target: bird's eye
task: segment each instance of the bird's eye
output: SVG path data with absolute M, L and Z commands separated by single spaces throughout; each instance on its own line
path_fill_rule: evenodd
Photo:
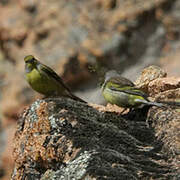
M 27 63 L 33 63 L 34 62 L 34 58 L 32 59 L 30 59 L 25 62 Z

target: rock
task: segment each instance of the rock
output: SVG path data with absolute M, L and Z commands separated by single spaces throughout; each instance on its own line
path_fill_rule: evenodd
M 105 68 L 120 70 L 122 73 L 129 72 L 129 78 L 136 78 L 137 72 L 149 64 L 158 64 L 160 58 L 162 61 L 161 65 L 166 64 L 168 68 L 173 67 L 172 73 L 176 67 L 176 75 L 179 76 L 179 71 L 177 63 L 179 63 L 179 36 L 178 38 L 179 30 L 179 1 L 165 0 L 150 0 L 146 1 L 142 0 L 103 0 L 81 1 L 75 1 L 60 0 L 62 1 L 54 0 L 49 1 L 21 0 L 16 1 L 10 0 L 1 0 L 0 4 L 0 96 L 1 100 L 0 105 L 3 129 L 14 124 L 23 108 L 27 105 L 31 104 L 34 100 L 40 97 L 27 85 L 24 79 L 24 65 L 23 58 L 28 54 L 32 54 L 41 61 L 56 70 L 70 86 L 72 90 L 79 90 L 78 94 L 89 102 L 102 103 L 99 99 L 100 95 L 96 93 L 97 85 L 97 79 L 88 72 L 87 67 L 92 61 L 97 61 Z M 177 52 L 176 61 L 173 61 L 173 56 L 170 56 L 168 62 L 161 59 Z M 11 167 L 11 164 L 2 164 L 2 168 L 6 166 Z M 0 177 L 4 171 L 0 169 Z M 170 67 L 172 60 L 174 65 Z M 169 68 L 166 72 L 170 72 Z M 9 177 L 4 178 L 9 180 Z
M 180 88 L 180 78 L 166 77 L 168 78 L 158 78 L 150 82 L 148 86 L 148 92 L 150 92 L 149 95 L 153 97 L 157 96 L 160 93 L 168 90 L 168 91 L 172 89 L 176 89 Z
M 174 102 L 172 101 L 179 102 L 180 100 L 180 88 L 176 88 L 178 89 L 174 89 L 163 91 L 165 92 L 161 92 L 158 94 L 156 94 L 155 99 L 155 101 L 170 101 Z
M 150 109 L 149 114 L 148 122 L 152 124 L 151 125 L 153 128 L 155 132 L 155 135 L 161 144 L 160 145 L 164 153 L 171 157 L 177 158 L 177 161 L 172 162 L 173 167 L 178 165 L 180 150 L 180 133 L 179 129 L 180 125 L 180 111 L 178 111 L 180 108 L 172 110 L 172 109 L 165 111 L 157 111 L 157 109 L 155 107 Z
M 137 111 L 124 115 L 119 114 L 119 112 L 108 112 L 108 107 L 95 106 L 73 101 L 72 99 L 54 98 L 38 100 L 33 103 L 30 107 L 25 110 L 18 122 L 18 125 L 14 140 L 14 151 L 13 155 L 15 160 L 15 165 L 12 177 L 13 180 L 26 178 L 31 179 L 69 179 L 102 179 L 106 176 L 106 179 L 142 179 L 146 178 L 153 179 L 169 179 L 178 177 L 178 161 L 179 157 L 175 155 L 167 163 L 166 159 L 170 156 L 160 148 L 156 149 L 156 145 L 160 143 L 158 133 L 162 133 L 160 124 L 157 132 L 155 135 L 153 129 L 147 126 L 146 121 L 146 115 L 139 116 Z M 167 114 L 171 111 L 171 117 L 174 121 L 178 121 L 179 116 L 175 115 L 171 109 L 160 109 L 156 108 L 155 111 L 159 114 L 163 113 Z M 155 123 L 157 119 L 153 114 L 149 113 L 149 122 L 153 122 L 153 127 L 156 131 Z M 174 139 L 179 139 L 178 130 L 176 135 L 171 132 L 168 137 L 168 142 Z M 173 148 L 177 147 L 174 143 L 169 152 L 173 152 Z M 166 116 L 163 116 L 163 122 L 169 124 L 166 120 Z M 144 112 L 141 109 L 141 114 Z
M 141 74 L 138 79 L 137 79 L 135 83 L 137 87 L 143 90 L 143 91 L 148 93 L 149 91 L 148 92 L 149 83 L 154 80 L 158 78 L 166 77 L 166 75 L 167 75 L 165 71 L 160 68 L 161 67 L 156 66 L 152 65 L 154 66 L 149 66 L 142 71 Z

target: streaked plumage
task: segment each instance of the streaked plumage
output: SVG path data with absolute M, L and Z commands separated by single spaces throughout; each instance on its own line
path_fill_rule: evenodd
M 25 64 L 26 79 L 29 84 L 32 88 L 33 89 L 39 93 L 44 95 L 47 96 L 60 96 L 69 97 L 75 100 L 82 101 L 80 102 L 85 102 L 85 101 L 76 96 L 72 94 L 70 90 L 64 83 L 62 79 L 58 76 L 56 72 L 54 71 L 49 67 L 43 64 L 36 59 L 31 55 L 29 55 L 24 58 Z
M 135 108 L 139 107 L 143 105 L 152 105 L 160 107 L 164 107 L 165 105 L 161 103 L 154 102 L 150 102 L 146 93 L 145 93 L 141 90 L 135 87 L 135 85 L 129 80 L 121 76 L 115 71 L 110 71 L 106 73 L 104 83 L 102 87 L 102 93 L 106 101 L 112 104 L 115 104 L 121 107 L 130 108 Z

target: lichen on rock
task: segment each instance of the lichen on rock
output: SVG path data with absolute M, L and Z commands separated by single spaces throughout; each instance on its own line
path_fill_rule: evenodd
M 172 162 L 167 162 L 164 158 L 165 152 L 155 148 L 161 139 L 156 137 L 161 129 L 160 124 L 157 132 L 157 128 L 148 127 L 145 121 L 145 114 L 140 116 L 143 111 L 122 115 L 118 112 L 112 112 L 108 111 L 108 107 L 97 108 L 91 104 L 80 103 L 70 99 L 62 98 L 50 98 L 48 99 L 38 100 L 29 107 L 20 118 L 14 141 L 15 146 L 14 150 L 15 166 L 12 176 L 12 180 L 26 178 L 43 180 L 48 179 L 52 180 L 59 179 L 98 179 L 140 179 L 149 178 L 156 179 L 160 178 L 169 179 L 177 175 L 176 165 L 172 166 Z M 156 109 L 156 112 L 160 112 L 168 110 L 162 110 Z M 150 113 L 148 119 L 155 116 Z

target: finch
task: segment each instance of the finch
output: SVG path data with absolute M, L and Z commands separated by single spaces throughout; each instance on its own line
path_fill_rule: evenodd
M 70 89 L 66 86 L 60 76 L 54 71 L 49 67 L 43 64 L 39 61 L 33 56 L 31 55 L 29 55 L 24 58 L 25 66 L 25 76 L 27 81 L 32 88 L 33 89 L 39 93 L 44 95 L 47 96 L 59 96 L 68 97 L 81 102 L 85 102 L 85 101 L 71 93 Z
M 148 101 L 148 95 L 141 90 L 135 87 L 134 83 L 127 79 L 119 75 L 116 71 L 113 70 L 106 73 L 105 78 L 104 84 L 102 86 L 102 93 L 106 101 L 112 104 L 116 104 L 118 106 L 126 108 L 137 108 L 146 105 L 162 107 L 165 107 L 166 105 L 162 103 Z

